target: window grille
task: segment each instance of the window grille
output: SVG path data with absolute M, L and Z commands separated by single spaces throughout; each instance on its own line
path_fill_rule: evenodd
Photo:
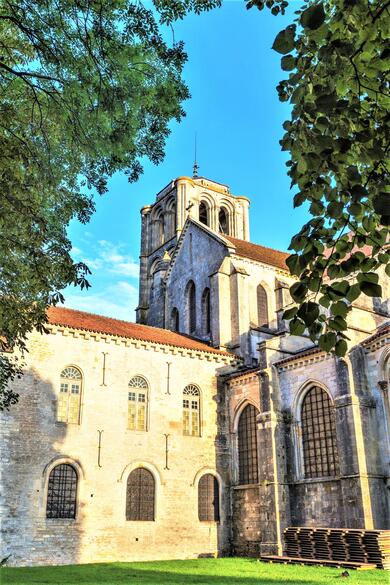
M 57 421 L 66 423 L 79 424 L 80 420 L 80 404 L 82 384 L 82 376 L 80 371 L 76 368 L 72 366 L 68 366 L 61 372 L 59 393 L 57 401 Z
M 151 472 L 144 468 L 137 468 L 130 473 L 127 482 L 126 505 L 126 520 L 137 521 L 154 521 L 155 517 L 155 481 Z
M 200 391 L 195 385 L 191 384 L 186 386 L 183 392 L 183 434 L 189 436 L 200 436 Z
M 220 518 L 219 513 L 219 487 L 217 478 L 210 474 L 205 474 L 200 479 L 198 485 L 198 516 L 200 521 L 219 521 Z
M 238 449 L 239 471 L 239 483 L 244 485 L 258 483 L 258 460 L 257 437 L 257 430 L 256 419 L 258 412 L 254 406 L 249 404 L 245 407 L 240 416 L 238 427 Z
M 268 310 L 268 303 L 267 294 L 263 286 L 259 285 L 257 288 L 257 299 L 258 321 L 258 327 L 269 327 Z
M 147 431 L 147 417 L 148 395 L 148 384 L 144 378 L 140 376 L 135 376 L 130 381 L 128 385 L 130 389 L 128 393 L 128 430 Z
M 195 284 L 191 280 L 188 285 L 188 301 L 189 323 L 189 332 L 193 334 L 196 330 L 196 299 Z
M 338 457 L 336 437 L 335 414 L 335 410 L 330 398 L 325 390 L 315 385 L 308 391 L 303 400 L 301 421 L 302 427 L 302 440 L 305 477 L 309 478 L 335 476 L 338 472 Z
M 48 486 L 47 499 L 46 518 L 67 518 L 74 519 L 76 516 L 77 490 L 77 474 L 73 466 L 66 464 L 60 464 L 53 468 L 49 475 Z

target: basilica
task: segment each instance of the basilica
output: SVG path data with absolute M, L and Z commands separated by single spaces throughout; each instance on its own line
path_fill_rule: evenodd
M 158 192 L 153 203 L 141 209 L 140 287 L 136 323 L 61 307 L 49 308 L 47 334 L 30 334 L 24 377 L 12 383 L 20 402 L 2 415 L 1 472 L 2 558 L 8 557 L 10 566 L 189 558 L 223 555 L 255 556 L 284 553 L 283 532 L 289 526 L 390 529 L 390 319 L 390 284 L 382 275 L 383 298 L 358 298 L 348 319 L 349 349 L 344 359 L 321 351 L 306 334 L 291 336 L 282 315 L 291 302 L 289 287 L 293 282 L 286 265 L 287 253 L 250 242 L 248 197 L 232 195 L 228 186 L 202 177 L 181 176 Z

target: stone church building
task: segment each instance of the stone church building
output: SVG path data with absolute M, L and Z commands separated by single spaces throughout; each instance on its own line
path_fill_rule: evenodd
M 359 298 L 349 318 L 349 351 L 343 360 L 322 352 L 306 335 L 291 337 L 281 315 L 291 301 L 288 290 L 292 280 L 285 263 L 288 254 L 249 242 L 249 199 L 231 194 L 228 186 L 203 178 L 178 177 L 158 193 L 154 203 L 141 209 L 140 295 L 136 324 L 60 307 L 48 310 L 48 334 L 31 333 L 24 377 L 13 384 L 20 397 L 17 405 L 1 416 L 1 472 L 2 558 L 10 555 L 8 564 L 29 565 L 186 558 L 216 555 L 283 554 L 283 530 L 289 526 L 390 528 L 390 416 L 389 383 L 390 360 L 389 283 L 383 278 L 383 299 Z

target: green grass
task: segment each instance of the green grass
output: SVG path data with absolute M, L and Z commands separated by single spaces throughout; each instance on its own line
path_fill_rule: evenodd
M 93 585 L 97 584 L 112 585 L 224 585 L 278 585 L 282 583 L 310 585 L 333 584 L 344 583 L 348 585 L 359 584 L 376 585 L 389 584 L 390 580 L 389 572 L 381 570 L 359 571 L 349 571 L 349 578 L 340 577 L 343 570 L 335 568 L 269 564 L 260 562 L 254 559 L 226 558 L 224 559 L 203 559 L 179 561 L 167 561 L 136 563 L 111 563 L 47 567 L 9 568 L 5 567 L 0 570 L 0 581 L 2 585 Z

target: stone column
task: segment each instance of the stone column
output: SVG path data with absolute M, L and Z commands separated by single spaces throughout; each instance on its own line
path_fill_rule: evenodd
M 285 433 L 284 424 L 278 397 L 278 386 L 277 375 L 270 367 L 259 372 L 260 388 L 260 413 L 258 417 L 259 472 L 260 525 L 262 538 L 261 549 L 261 554 L 283 554 L 283 530 L 290 524 L 290 514 L 285 451 Z
M 148 270 L 148 255 L 150 251 L 151 244 L 150 240 L 151 234 L 150 216 L 151 206 L 146 206 L 141 209 L 141 239 L 140 262 L 140 272 L 139 295 L 139 304 L 136 310 L 136 319 L 137 323 L 147 323 L 147 311 L 149 304 Z
M 213 300 L 213 305 L 211 329 L 213 344 L 218 347 L 224 347 L 230 343 L 232 335 L 231 326 L 230 286 L 230 274 L 222 269 L 210 276 L 211 297 Z

